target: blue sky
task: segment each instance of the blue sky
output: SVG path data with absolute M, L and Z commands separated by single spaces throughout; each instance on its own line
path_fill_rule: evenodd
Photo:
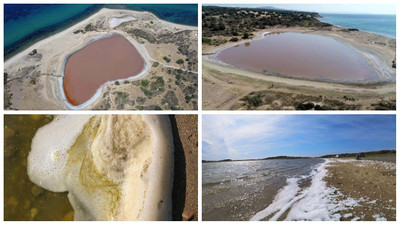
M 322 13 L 333 13 L 356 14 L 396 14 L 396 9 L 395 4 L 271 4 L 267 5 L 259 4 L 219 4 L 219 6 L 234 7 L 250 7 L 250 8 L 266 6 L 271 6 L 277 8 L 290 10 L 303 11 L 315 12 Z
M 388 149 L 395 149 L 396 145 L 396 124 L 394 115 L 203 115 L 203 138 L 202 142 L 203 148 L 203 160 L 238 159 L 245 159 L 260 158 L 284 155 L 293 156 L 319 156 L 329 154 L 360 152 Z

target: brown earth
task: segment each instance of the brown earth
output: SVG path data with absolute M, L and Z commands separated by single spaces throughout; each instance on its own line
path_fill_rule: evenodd
M 396 221 L 396 168 L 394 163 L 389 163 L 365 160 L 360 161 L 350 160 L 344 161 L 333 161 L 328 168 L 328 174 L 325 178 L 327 185 L 339 189 L 345 196 L 357 199 L 363 198 L 366 201 L 359 201 L 360 206 L 353 209 L 349 209 L 343 212 L 343 214 L 352 213 L 352 215 L 344 220 L 350 220 L 355 217 L 359 217 L 363 220 L 375 220 L 373 215 L 377 214 L 391 221 Z
M 188 215 L 194 213 L 192 220 L 197 221 L 198 219 L 198 143 L 198 115 L 171 115 L 170 118 L 174 136 L 175 158 L 173 197 L 173 220 L 183 220 L 182 214 Z

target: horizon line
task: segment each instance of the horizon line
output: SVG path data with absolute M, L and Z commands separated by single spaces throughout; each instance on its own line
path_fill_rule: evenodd
M 219 7 L 232 8 L 251 9 L 262 9 L 267 10 L 286 11 L 299 12 L 314 13 L 318 13 L 335 14 L 354 15 L 354 14 L 359 15 L 391 15 L 396 16 L 396 12 L 394 13 L 377 13 L 357 12 L 326 12 L 320 11 L 322 12 L 315 11 L 295 10 L 291 9 L 287 9 L 276 7 L 269 5 L 264 5 L 272 7 L 272 9 L 268 9 L 262 8 L 264 6 L 253 6 L 255 7 L 248 6 L 250 7 L 242 6 L 228 6 L 234 4 L 219 4 L 221 5 L 215 4 L 203 4 L 202 7 L 207 6 Z
M 338 153 L 326 154 L 318 156 L 294 156 L 284 155 L 270 156 L 259 158 L 252 158 L 234 159 L 230 158 L 216 159 L 202 159 L 202 161 L 220 161 L 224 160 L 241 161 L 262 160 L 265 159 L 279 157 L 287 157 L 306 158 L 319 158 L 324 156 L 333 155 L 353 154 L 362 153 L 378 152 L 385 151 L 396 151 L 396 149 L 384 149 L 380 150 L 364 151 L 356 152 L 342 153 Z

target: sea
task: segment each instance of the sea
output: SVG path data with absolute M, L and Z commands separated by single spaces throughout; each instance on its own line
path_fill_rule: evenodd
M 59 32 L 76 23 L 88 17 L 102 8 L 124 9 L 142 11 L 149 11 L 155 14 L 161 19 L 171 22 L 185 25 L 198 26 L 198 8 L 197 4 L 4 4 L 4 55 L 5 59 L 17 53 L 26 47 L 40 40 Z
M 355 28 L 363 31 L 375 33 L 394 38 L 396 38 L 396 15 L 387 15 L 379 14 L 381 15 L 369 14 L 337 14 L 319 13 L 323 17 L 318 20 L 334 25 L 349 28 Z
M 282 188 L 295 186 L 304 187 L 310 185 L 312 177 L 316 170 L 326 160 L 314 158 L 308 158 L 306 159 L 278 159 L 266 160 L 244 161 L 212 162 L 202 163 L 202 216 L 203 220 L 213 221 L 226 220 L 235 220 L 246 221 L 251 219 L 258 213 L 262 211 L 272 203 L 275 197 Z

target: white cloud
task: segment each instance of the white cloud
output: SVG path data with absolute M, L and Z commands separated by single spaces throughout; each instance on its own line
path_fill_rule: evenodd
M 291 132 L 280 125 L 291 116 L 271 115 L 267 116 L 251 115 L 205 115 L 203 118 L 203 142 L 210 146 L 203 152 L 204 158 L 208 158 L 215 159 L 215 157 L 220 158 L 231 158 L 236 159 L 251 152 L 259 151 L 261 147 L 263 151 L 267 150 L 272 146 L 274 137 L 289 133 Z M 271 145 L 265 145 L 266 142 L 271 142 Z M 259 142 L 263 142 L 263 146 L 260 146 Z

